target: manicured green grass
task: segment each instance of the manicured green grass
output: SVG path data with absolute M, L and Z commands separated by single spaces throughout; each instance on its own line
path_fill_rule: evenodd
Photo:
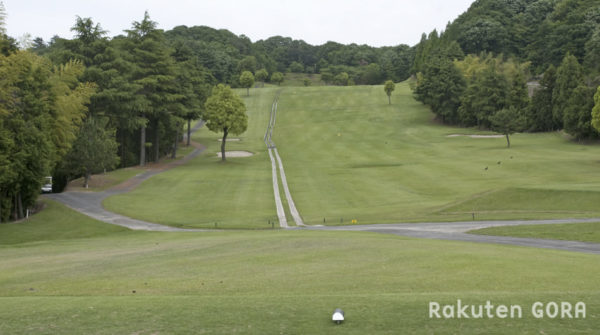
M 600 222 L 594 223 L 555 224 L 514 226 L 496 227 L 475 230 L 469 232 L 474 234 L 489 235 L 522 237 L 577 241 L 600 243 Z
M 126 232 L 129 229 L 99 222 L 89 217 L 69 209 L 63 205 L 54 201 L 48 199 L 44 199 L 45 208 L 40 212 L 20 222 L 4 224 L 0 224 L 0 245 L 10 245 L 30 242 L 72 239 L 100 236 Z
M 59 240 L 19 246 L 0 246 L 0 334 L 67 334 L 196 333 L 219 334 L 325 334 L 520 333 L 541 334 L 594 333 L 600 315 L 600 291 L 596 283 L 600 273 L 597 256 L 566 252 L 506 246 L 413 239 L 370 233 L 292 231 L 189 233 L 165 233 L 135 232 L 84 239 Z M 428 302 L 455 303 L 457 299 L 470 304 L 491 303 L 523 306 L 523 319 L 431 320 L 428 316 Z M 533 301 L 584 301 L 587 305 L 587 318 L 578 320 L 533 319 L 529 310 Z M 330 321 L 331 313 L 339 307 L 345 310 L 347 321 L 338 327 Z
M 110 209 L 134 217 L 177 226 L 208 227 L 239 228 L 266 228 L 276 215 L 272 193 L 270 164 L 263 140 L 273 97 L 281 90 L 274 140 L 282 157 L 292 194 L 300 213 L 308 224 L 347 224 L 354 220 L 360 223 L 372 223 L 471 220 L 474 213 L 477 219 L 528 219 L 600 216 L 600 146 L 576 144 L 563 137 L 561 133 L 517 134 L 512 136 L 512 147 L 507 150 L 504 138 L 447 137 L 451 134 L 492 134 L 484 131 L 439 125 L 426 107 L 414 100 L 407 83 L 399 83 L 393 95 L 391 107 L 381 86 L 328 87 L 269 87 L 251 90 L 251 97 L 243 97 L 247 103 L 250 123 L 248 131 L 240 137 L 242 141 L 228 143 L 228 150 L 249 150 L 256 154 L 250 158 L 233 158 L 226 164 L 221 164 L 215 154 L 219 149 L 218 135 L 202 129 L 193 138 L 208 147 L 206 154 L 180 169 L 151 178 L 133 193 L 108 199 L 104 204 Z
M 328 224 L 348 223 L 354 218 L 360 223 L 436 220 L 472 220 L 472 212 L 480 219 L 538 218 L 600 216 L 600 173 L 600 146 L 575 144 L 563 138 L 560 133 L 518 134 L 512 136 L 512 147 L 507 150 L 505 138 L 446 137 L 447 135 L 471 133 L 471 130 L 436 124 L 427 108 L 414 100 L 407 84 L 397 84 L 390 107 L 382 86 L 287 88 L 280 97 L 278 121 L 274 134 L 296 204 L 305 221 L 311 224 L 323 223 L 324 218 Z
M 274 97 L 279 88 L 252 89 L 250 97 L 245 97 L 245 89 L 238 92 L 246 104 L 250 116 L 248 130 L 240 136 L 230 135 L 229 139 L 239 137 L 240 141 L 227 142 L 226 151 L 244 150 L 255 154 L 250 157 L 236 158 L 230 157 L 225 164 L 215 155 L 220 149 L 222 134 L 213 133 L 204 127 L 198 130 L 193 136 L 193 140 L 203 144 L 207 148 L 202 155 L 182 166 L 155 176 L 143 183 L 132 192 L 108 198 L 103 203 L 110 210 L 141 219 L 176 226 L 214 228 L 216 223 L 218 228 L 270 228 L 269 222 L 275 219 L 276 215 L 271 178 L 271 165 L 263 138 L 269 119 L 271 105 Z

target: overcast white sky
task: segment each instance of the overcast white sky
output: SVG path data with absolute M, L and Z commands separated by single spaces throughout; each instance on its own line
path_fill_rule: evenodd
M 90 17 L 108 31 L 110 36 L 121 34 L 124 29 L 130 29 L 132 21 L 141 21 L 145 10 L 149 11 L 151 18 L 159 24 L 159 28 L 168 30 L 178 25 L 204 25 L 219 29 L 227 29 L 238 35 L 244 34 L 254 41 L 278 35 L 300 39 L 314 45 L 319 45 L 331 40 L 345 44 L 354 43 L 375 46 L 392 46 L 400 44 L 414 45 L 419 41 L 421 34 L 436 29 L 443 30 L 447 23 L 465 11 L 474 0 L 261 0 L 245 1 L 223 0 L 151 0 L 147 1 L 85 0 L 0 0 L 4 5 L 8 15 L 6 28 L 9 35 L 17 39 L 26 33 L 49 40 L 54 35 L 70 38 L 74 35 L 69 30 L 74 24 L 77 16 Z

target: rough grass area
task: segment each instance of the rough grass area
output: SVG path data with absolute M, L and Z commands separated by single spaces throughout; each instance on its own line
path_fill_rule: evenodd
M 147 169 L 151 169 L 157 164 L 153 162 L 148 162 L 144 168 L 138 166 L 119 169 L 100 174 L 92 175 L 89 181 L 89 186 L 86 190 L 83 186 L 85 181 L 83 177 L 70 181 L 67 187 L 67 191 L 90 191 L 94 192 L 103 191 L 119 184 L 143 172 Z M 185 143 L 180 143 L 175 160 L 170 155 L 162 158 L 158 164 L 163 164 L 178 160 L 189 154 L 194 150 L 194 146 L 185 146 Z
M 47 199 L 42 199 L 45 206 L 43 210 L 27 219 L 17 222 L 5 224 L 0 224 L 0 245 L 10 245 L 40 241 L 50 241 L 102 236 L 130 231 L 126 228 L 107 224 L 99 222 L 89 217 L 74 211 L 57 202 Z M 1 254 L 3 249 L 0 249 Z
M 565 334 L 595 332 L 600 316 L 600 292 L 596 283 L 600 273 L 597 256 L 593 255 L 505 246 L 424 240 L 369 233 L 291 231 L 178 233 L 156 233 L 140 232 L 0 247 L 0 334 L 115 334 L 196 333 L 219 334 L 394 334 L 451 333 L 470 334 L 495 333 Z M 428 317 L 428 302 L 456 303 L 457 298 L 468 304 L 483 304 L 488 299 L 494 304 L 523 305 L 523 319 L 433 320 Z M 529 309 L 534 301 L 584 301 L 587 306 L 586 319 L 534 319 Z M 346 312 L 346 322 L 338 327 L 330 321 L 331 314 L 338 306 Z
M 535 238 L 576 241 L 600 243 L 600 222 L 594 223 L 557 224 L 547 225 L 535 225 L 515 226 L 495 227 L 476 230 L 469 232 L 474 234 L 518 237 Z
M 89 181 L 89 186 L 86 190 L 84 187 L 84 179 L 83 177 L 70 181 L 67 187 L 67 191 L 102 191 L 117 185 L 133 177 L 138 174 L 143 172 L 143 169 L 138 167 L 127 168 L 119 169 L 105 173 L 92 175 Z

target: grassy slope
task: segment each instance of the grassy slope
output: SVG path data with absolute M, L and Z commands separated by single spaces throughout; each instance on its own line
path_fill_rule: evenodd
M 593 332 L 600 317 L 600 292 L 596 284 L 600 273 L 597 256 L 527 248 L 413 239 L 368 233 L 289 231 L 259 232 L 179 233 L 132 232 L 127 234 L 0 247 L 0 333 L 15 334 L 91 333 L 96 334 L 164 333 L 255 334 L 338 334 L 457 333 L 463 334 L 504 333 L 557 334 Z M 467 303 L 523 304 L 524 318 L 520 320 L 429 320 L 427 310 L 428 302 L 455 303 L 458 298 Z M 532 303 L 538 301 L 584 301 L 587 305 L 587 318 L 582 320 L 537 320 L 532 318 L 529 309 Z M 347 320 L 341 327 L 335 325 L 328 319 L 336 306 L 345 309 Z
M 600 147 L 574 144 L 565 140 L 557 133 L 535 134 L 520 134 L 512 136 L 512 149 L 506 149 L 505 139 L 476 139 L 464 137 L 445 137 L 449 134 L 470 132 L 468 130 L 438 125 L 432 122 L 432 114 L 412 98 L 407 84 L 398 84 L 389 107 L 382 86 L 287 88 L 280 98 L 278 121 L 274 136 L 284 163 L 291 189 L 300 212 L 308 223 L 339 223 L 343 217 L 345 224 L 355 218 L 360 223 L 430 220 L 471 220 L 471 213 L 476 211 L 478 219 L 568 217 L 600 215 L 600 180 L 599 167 Z
M 513 148 L 506 150 L 504 138 L 480 139 L 446 136 L 457 133 L 483 133 L 479 131 L 438 125 L 424 106 L 414 100 L 407 84 L 398 84 L 391 107 L 381 86 L 333 87 L 288 87 L 283 89 L 274 137 L 281 154 L 294 200 L 307 223 L 348 224 L 353 218 L 363 223 L 435 220 L 468 220 L 476 213 L 476 219 L 527 219 L 600 216 L 599 146 L 575 144 L 564 139 L 559 133 L 512 135 Z M 257 154 L 253 157 L 233 159 L 223 166 L 213 154 L 219 149 L 218 135 L 203 129 L 194 138 L 208 146 L 207 153 L 184 167 L 150 179 L 133 193 L 108 199 L 105 204 L 109 209 L 139 218 L 178 226 L 213 227 L 216 221 L 220 227 L 267 227 L 267 222 L 275 218 L 270 175 L 270 164 L 262 140 L 273 96 L 278 88 L 253 89 L 250 97 L 244 97 L 249 109 L 249 130 L 241 136 L 243 141 L 228 143 L 229 150 L 250 150 Z
M 519 237 L 552 239 L 578 241 L 600 243 L 600 223 L 578 223 L 574 224 L 563 224 L 541 225 L 510 226 L 502 227 L 495 227 L 476 230 L 469 232 L 474 234 Z
M 229 138 L 241 138 L 240 142 L 227 142 L 226 151 L 243 150 L 254 152 L 254 156 L 246 158 L 229 158 L 224 165 L 216 155 L 220 148 L 222 134 L 213 133 L 204 127 L 192 136 L 194 140 L 205 145 L 207 149 L 201 156 L 176 169 L 158 175 L 143 183 L 131 193 L 115 196 L 105 200 L 104 205 L 111 210 L 145 220 L 178 226 L 213 227 L 216 221 L 219 228 L 268 228 L 268 222 L 276 217 L 271 180 L 270 163 L 263 138 L 268 121 L 271 103 L 278 88 L 251 89 L 251 97 L 245 97 L 245 90 L 238 91 L 246 103 L 249 116 L 248 130 L 240 136 L 230 135 Z
M 113 234 L 128 231 L 128 229 L 99 222 L 82 214 L 71 210 L 59 203 L 48 199 L 43 200 L 46 206 L 43 211 L 30 217 L 30 218 L 16 223 L 0 224 L 0 246 L 41 241 L 49 241 L 93 237 Z

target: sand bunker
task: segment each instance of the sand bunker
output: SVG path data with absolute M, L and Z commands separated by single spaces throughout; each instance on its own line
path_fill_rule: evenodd
M 230 142 L 239 141 L 241 140 L 238 138 L 228 138 L 227 137 L 226 142 Z M 218 141 L 221 142 L 222 142 L 222 138 L 219 138 Z
M 456 134 L 450 134 L 452 135 L 447 135 L 447 137 L 462 137 L 479 138 L 502 138 L 505 136 L 503 135 L 474 135 Z
M 255 154 L 245 151 L 226 151 L 225 157 L 249 157 Z M 218 152 L 216 156 L 221 157 L 221 152 Z

